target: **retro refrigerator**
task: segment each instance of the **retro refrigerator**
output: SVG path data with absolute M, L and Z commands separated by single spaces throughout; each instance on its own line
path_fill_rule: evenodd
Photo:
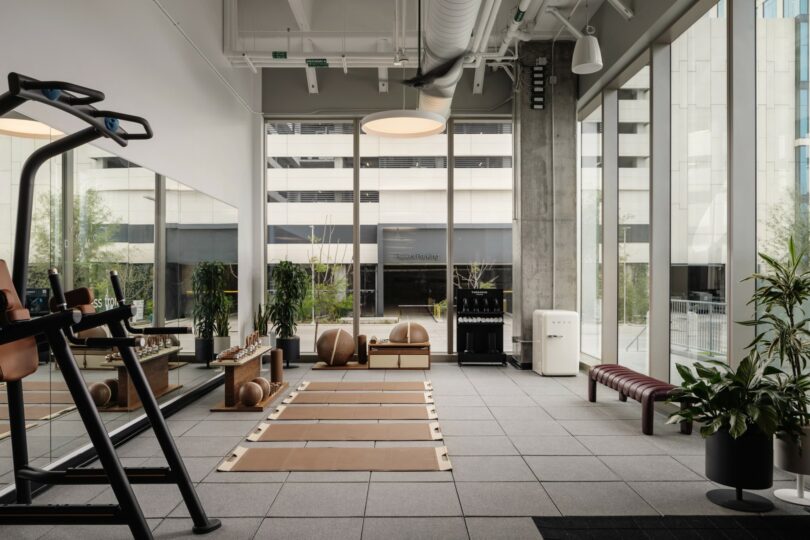
M 534 310 L 533 315 L 533 350 L 532 369 L 539 374 L 547 376 L 573 376 L 577 374 L 579 369 L 579 353 L 580 347 L 579 316 L 577 312 L 558 310 Z

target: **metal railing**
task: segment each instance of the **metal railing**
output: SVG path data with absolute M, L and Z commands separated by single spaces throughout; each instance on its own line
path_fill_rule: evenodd
M 698 353 L 709 353 L 716 355 L 725 356 L 727 352 L 727 325 L 726 306 L 725 302 L 698 301 L 670 299 L 670 341 L 673 348 L 682 348 L 685 352 Z

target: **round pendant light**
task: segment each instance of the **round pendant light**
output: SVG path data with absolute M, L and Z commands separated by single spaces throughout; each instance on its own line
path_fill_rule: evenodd
M 367 115 L 361 121 L 361 127 L 364 133 L 381 137 L 400 138 L 415 138 L 428 136 L 440 133 L 445 129 L 446 120 L 442 115 L 432 112 L 416 110 L 388 110 Z
M 37 121 L 17 118 L 0 118 L 0 134 L 16 137 L 38 139 L 50 139 L 63 136 L 63 133 Z

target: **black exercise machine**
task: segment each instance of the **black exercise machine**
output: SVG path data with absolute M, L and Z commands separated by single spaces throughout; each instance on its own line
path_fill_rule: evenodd
M 219 528 L 221 522 L 206 516 L 155 398 L 131 347 L 143 342 L 141 337 L 127 337 L 126 329 L 135 311 L 125 303 L 116 275 L 113 281 L 119 301 L 119 308 L 96 314 L 87 309 L 69 309 L 56 272 L 52 270 L 49 277 L 61 311 L 32 320 L 19 299 L 25 297 L 35 175 L 39 167 L 49 159 L 102 137 L 110 138 L 122 147 L 130 140 L 152 138 L 151 128 L 145 118 L 97 109 L 92 105 L 105 99 L 103 92 L 60 81 L 41 81 L 15 73 L 9 73 L 9 92 L 0 95 L 0 117 L 27 101 L 39 102 L 69 113 L 90 126 L 45 145 L 31 154 L 21 172 L 12 279 L 4 262 L 0 260 L 0 381 L 6 383 L 17 504 L 0 505 L 0 524 L 127 524 L 135 539 L 153 538 L 132 488 L 131 483 L 177 483 L 194 523 L 193 532 L 201 535 Z M 22 379 L 36 371 L 38 364 L 35 339 L 39 335 L 45 336 L 102 465 L 101 469 L 70 469 L 63 471 L 48 471 L 29 466 Z M 144 468 L 123 468 L 69 347 L 68 342 L 93 346 L 117 346 L 169 466 Z M 109 484 L 118 500 L 118 505 L 32 505 L 31 481 L 46 484 Z M 112 338 L 77 338 L 73 332 L 105 325 L 109 328 Z M 182 333 L 188 329 L 138 329 L 134 333 Z M 122 121 L 141 127 L 138 132 L 130 133 L 120 126 Z

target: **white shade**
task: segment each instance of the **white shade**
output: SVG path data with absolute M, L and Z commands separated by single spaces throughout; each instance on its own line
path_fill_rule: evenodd
M 361 121 L 361 127 L 364 133 L 381 137 L 404 138 L 417 138 L 441 133 L 445 128 L 446 119 L 440 114 L 425 111 L 413 110 L 391 110 L 371 114 L 364 117 Z
M 596 37 L 592 35 L 583 35 L 577 39 L 573 53 L 572 62 L 572 71 L 576 74 L 582 75 L 594 73 L 602 69 L 603 65 L 599 43 Z

